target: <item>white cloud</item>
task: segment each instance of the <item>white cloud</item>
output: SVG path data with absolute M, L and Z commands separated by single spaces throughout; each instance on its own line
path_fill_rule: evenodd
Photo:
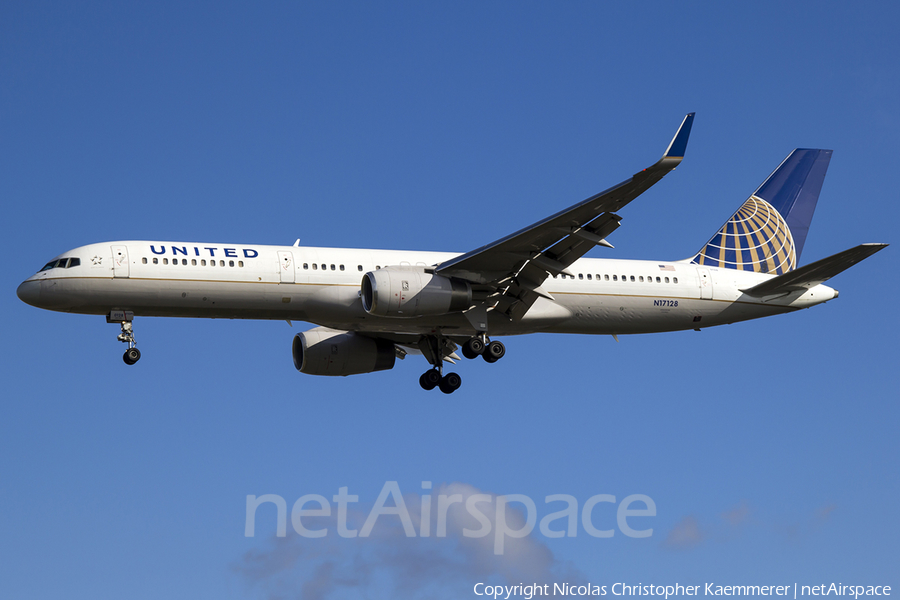
M 369 537 L 341 538 L 335 534 L 335 516 L 304 519 L 308 528 L 329 527 L 329 536 L 311 540 L 295 534 L 269 540 L 265 549 L 248 551 L 234 568 L 248 583 L 271 599 L 300 598 L 307 600 L 329 600 L 347 597 L 448 599 L 470 594 L 475 583 L 482 581 L 494 584 L 551 583 L 558 581 L 582 582 L 586 579 L 573 566 L 557 561 L 550 549 L 533 534 L 521 538 L 505 537 L 503 554 L 495 554 L 495 494 L 488 494 L 492 502 L 478 505 L 491 525 L 491 533 L 483 537 L 465 537 L 463 530 L 478 530 L 483 526 L 466 509 L 466 500 L 473 495 L 486 493 L 465 483 L 450 483 L 432 490 L 430 537 L 407 537 L 397 515 L 384 515 L 379 518 Z M 450 505 L 447 511 L 446 537 L 436 537 L 438 495 L 452 496 L 458 494 L 462 501 Z M 411 493 L 403 499 L 418 532 L 421 521 L 421 496 Z M 507 506 L 506 519 L 510 529 L 522 528 L 526 518 L 514 503 Z M 360 528 L 368 513 L 355 504 L 356 510 L 348 514 L 348 528 Z

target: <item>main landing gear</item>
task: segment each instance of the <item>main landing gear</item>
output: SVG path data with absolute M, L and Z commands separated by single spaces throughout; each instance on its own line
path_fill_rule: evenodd
M 453 345 L 445 352 L 444 345 L 447 344 L 446 339 L 438 336 L 427 336 L 420 341 L 420 348 L 434 367 L 421 375 L 419 379 L 420 386 L 426 390 L 431 390 L 437 387 L 445 394 L 449 394 L 457 390 L 461 385 L 461 378 L 458 374 L 451 372 L 443 375 L 443 356 L 452 354 Z M 462 347 L 462 354 L 469 359 L 474 359 L 480 356 L 488 363 L 494 363 L 505 355 L 505 346 L 499 341 L 488 342 L 486 335 L 482 334 L 467 340 Z M 451 357 L 459 359 L 455 355 Z
M 421 387 L 426 390 L 431 390 L 437 387 L 445 394 L 449 394 L 457 390 L 461 385 L 461 377 L 457 374 L 452 372 L 442 375 L 441 371 L 437 368 L 433 368 L 421 375 L 419 381 Z
M 136 342 L 134 336 L 132 323 L 134 314 L 129 311 L 112 311 L 107 317 L 107 323 L 117 322 L 121 324 L 121 332 L 117 337 L 118 340 L 128 344 L 128 348 L 123 355 L 123 361 L 128 365 L 133 365 L 140 359 L 141 355 L 140 351 L 136 347 Z
M 445 394 L 454 393 L 461 385 L 462 381 L 460 376 L 454 372 L 443 374 L 443 368 L 444 356 L 459 358 L 452 353 L 456 347 L 453 342 L 439 334 L 423 336 L 419 342 L 419 347 L 425 357 L 434 367 L 421 375 L 419 379 L 420 386 L 426 390 L 431 390 L 437 387 Z
M 505 354 L 505 346 L 499 341 L 486 342 L 484 335 L 471 338 L 464 343 L 462 347 L 462 352 L 465 357 L 469 359 L 474 359 L 481 355 L 487 363 L 493 363 L 502 358 Z

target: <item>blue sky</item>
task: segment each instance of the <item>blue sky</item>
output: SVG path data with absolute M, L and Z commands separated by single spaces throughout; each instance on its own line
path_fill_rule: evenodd
M 0 6 L 0 193 L 3 199 L 3 404 L 0 423 L 0 595 L 11 598 L 473 598 L 472 585 L 545 581 L 779 584 L 845 583 L 898 586 L 898 449 L 897 248 L 893 246 L 833 280 L 840 300 L 796 314 L 702 331 L 620 338 L 543 335 L 506 339 L 507 357 L 491 367 L 480 361 L 460 365 L 463 387 L 451 397 L 418 389 L 424 360 L 412 356 L 389 372 L 335 379 L 299 375 L 290 362 L 290 340 L 306 323 L 139 319 L 134 329 L 144 358 L 134 368 L 123 365 L 117 327 L 99 318 L 39 311 L 18 301 L 14 288 L 51 258 L 75 246 L 107 240 L 138 239 L 275 244 L 466 251 L 490 242 L 620 181 L 657 159 L 686 112 L 698 112 L 686 158 L 677 170 L 624 211 L 614 250 L 596 249 L 592 257 L 680 259 L 693 254 L 795 146 L 835 149 L 801 264 L 864 242 L 895 242 L 898 213 L 896 141 L 900 135 L 900 45 L 894 32 L 900 11 L 894 3 L 393 3 L 265 3 L 71 4 L 31 2 Z M 657 506 L 651 538 L 548 538 L 535 532 L 499 558 L 466 538 L 406 539 L 391 516 L 370 540 L 275 538 L 274 510 L 259 509 L 256 537 L 244 537 L 246 495 L 278 494 L 290 504 L 307 493 L 330 497 L 347 486 L 364 516 L 387 481 L 396 481 L 414 508 L 424 480 L 439 490 L 528 495 L 546 515 L 545 495 L 648 495 Z M 597 522 L 615 523 L 614 507 L 595 511 Z

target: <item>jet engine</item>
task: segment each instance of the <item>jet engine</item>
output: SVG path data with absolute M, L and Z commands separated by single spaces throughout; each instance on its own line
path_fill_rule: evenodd
M 396 354 L 394 344 L 387 340 L 371 338 L 351 332 L 346 332 L 320 327 L 295 335 L 292 346 L 293 363 L 298 370 L 307 374 L 330 376 L 344 376 L 392 369 L 395 363 Z
M 467 310 L 472 304 L 472 286 L 466 281 L 428 273 L 423 269 L 396 267 L 388 267 L 366 273 L 361 281 L 361 294 L 363 306 L 367 313 L 377 316 L 406 318 L 427 315 L 440 315 Z

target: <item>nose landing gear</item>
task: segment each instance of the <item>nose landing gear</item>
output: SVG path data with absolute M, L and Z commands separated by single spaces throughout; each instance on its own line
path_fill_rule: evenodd
M 139 350 L 135 347 L 127 349 L 123 355 L 123 359 L 126 364 L 131 365 L 135 364 L 140 358 L 141 354 Z
M 132 321 L 134 316 L 132 312 L 128 311 L 112 311 L 107 317 L 107 322 L 112 323 L 116 322 L 121 324 L 121 332 L 117 337 L 118 340 L 128 344 L 128 348 L 123 355 L 123 361 L 128 365 L 133 365 L 140 359 L 141 355 L 140 351 L 136 347 L 136 343 L 133 331 Z

